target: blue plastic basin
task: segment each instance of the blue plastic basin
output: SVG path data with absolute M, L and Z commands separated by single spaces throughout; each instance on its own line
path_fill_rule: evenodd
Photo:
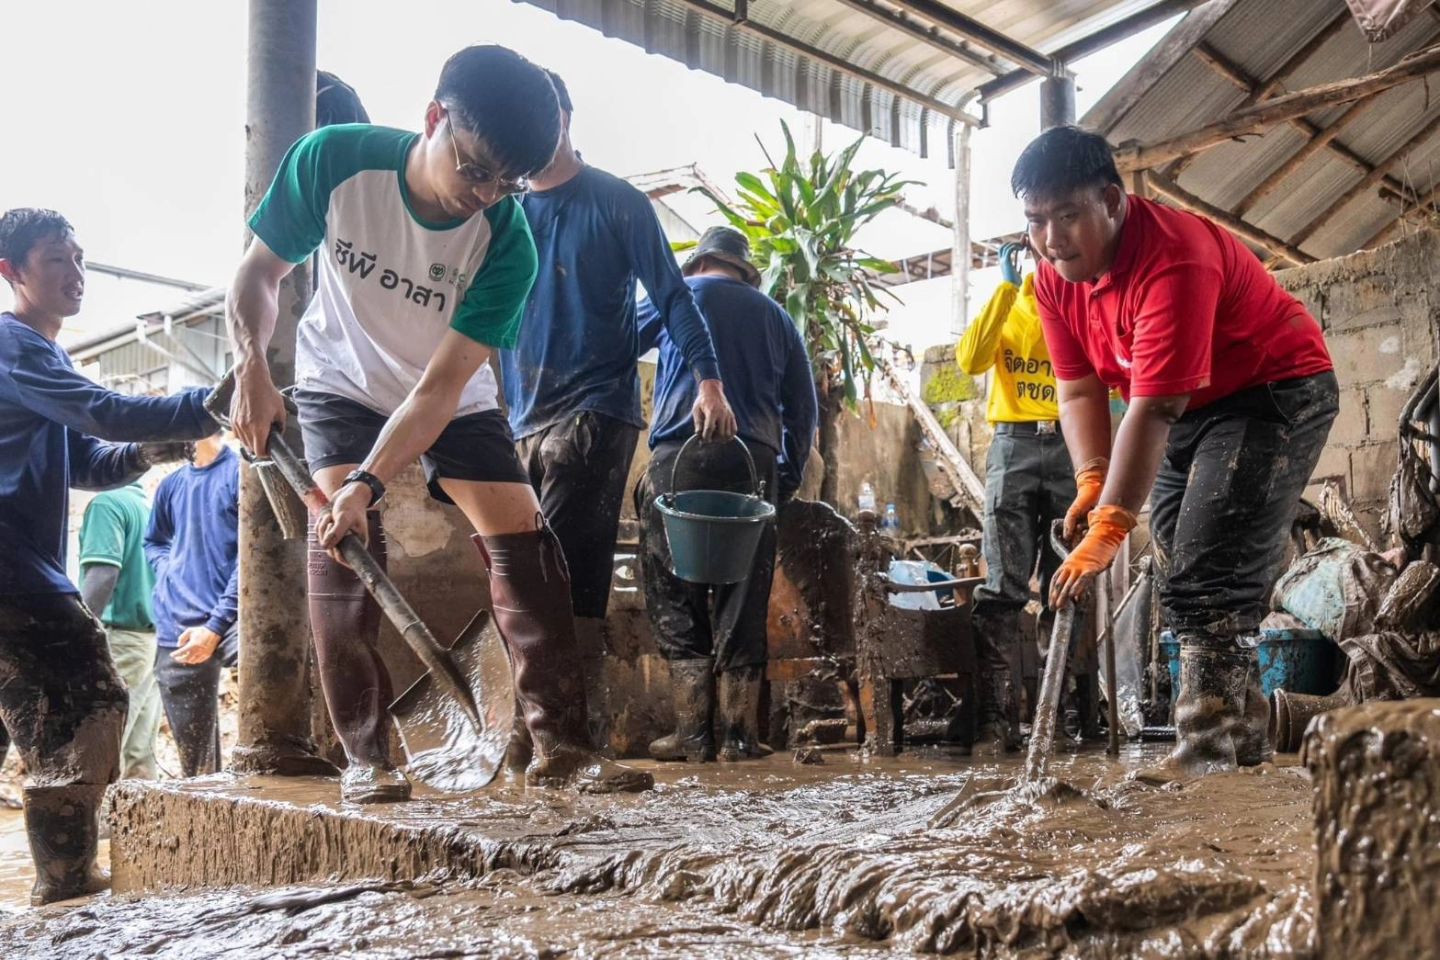
M 1336 685 L 1336 668 L 1338 648 L 1320 632 L 1311 630 L 1264 629 L 1258 650 L 1262 689 L 1268 699 L 1276 688 L 1305 694 L 1326 695 L 1334 692 Z M 1179 643 L 1169 630 L 1161 634 L 1161 649 L 1168 662 L 1172 691 L 1178 691 L 1180 678 Z

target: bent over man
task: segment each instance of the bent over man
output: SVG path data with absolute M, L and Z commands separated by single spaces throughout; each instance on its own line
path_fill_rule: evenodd
M 1269 760 L 1268 707 L 1260 685 L 1256 644 L 1293 516 L 1338 410 L 1338 386 L 1319 325 L 1232 234 L 1201 217 L 1126 194 L 1105 139 L 1072 126 L 1047 130 L 1027 147 L 1014 168 L 1012 187 L 1025 204 L 1031 244 L 1043 257 L 1035 289 L 1059 386 L 1060 418 L 1073 461 L 1098 472 L 1092 482 L 1083 482 L 1065 523 L 1072 537 L 1083 522 L 1087 531 L 1052 581 L 1051 600 L 1057 606 L 1072 602 L 1112 562 L 1149 494 L 1164 617 L 1181 642 L 1181 676 L 1176 708 L 1178 742 L 1165 775 L 1231 769 Z M 1112 444 L 1108 387 L 1118 387 L 1129 404 Z
M 379 608 L 333 552 L 343 534 L 359 533 L 382 564 L 385 544 L 378 511 L 387 483 L 416 458 L 423 458 L 432 495 L 457 505 L 472 524 L 489 573 L 493 612 L 511 659 L 517 695 L 535 751 L 527 782 L 602 791 L 649 788 L 651 777 L 596 756 L 588 739 L 584 690 L 578 673 L 565 558 L 517 458 L 488 361 L 495 349 L 513 346 L 536 269 L 536 252 L 517 198 L 553 155 L 560 131 L 560 104 L 545 72 L 506 48 L 473 45 L 447 60 L 420 133 L 363 125 L 331 126 L 307 135 L 292 147 L 250 223 L 256 235 L 235 277 L 228 305 L 238 371 L 232 423 L 244 445 L 263 452 L 271 427 L 285 420 L 285 407 L 268 371 L 264 352 L 275 327 L 277 289 L 283 276 L 323 244 L 318 289 L 298 327 L 295 395 L 307 458 L 333 508 L 315 520 L 308 573 L 312 629 L 327 707 L 349 761 L 341 795 L 354 803 L 406 799 L 410 783 L 389 761 L 387 707 L 392 695 L 390 677 L 376 649 Z

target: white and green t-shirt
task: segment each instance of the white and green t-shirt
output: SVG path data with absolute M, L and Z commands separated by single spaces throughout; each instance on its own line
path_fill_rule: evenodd
M 384 127 L 356 124 L 325 127 L 305 136 L 289 149 L 269 190 L 249 222 L 256 235 L 280 257 L 299 264 L 321 247 L 316 291 L 298 327 L 296 381 L 304 389 L 337 394 L 388 415 L 407 398 L 448 328 L 495 348 L 513 348 L 537 269 L 537 253 L 519 202 L 509 197 L 467 220 L 436 223 L 422 220 L 411 207 L 404 175 L 406 157 L 418 134 Z M 462 393 L 456 416 L 497 408 L 497 386 L 491 366 L 483 364 Z

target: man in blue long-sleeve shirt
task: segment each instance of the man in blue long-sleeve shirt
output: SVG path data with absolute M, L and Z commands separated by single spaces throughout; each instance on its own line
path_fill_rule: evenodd
M 238 511 L 240 480 L 239 458 L 216 436 L 196 442 L 191 463 L 163 479 L 156 492 L 145 540 L 145 551 L 156 577 L 153 599 L 157 647 L 155 670 L 163 703 L 186 778 L 217 772 L 221 767 L 217 699 L 221 668 L 234 666 L 238 660 Z
M 726 401 L 710 337 L 647 197 L 625 181 L 583 163 L 570 140 L 571 98 L 561 78 L 550 73 L 564 113 L 561 141 L 550 167 L 534 178 L 522 205 L 539 254 L 539 268 L 515 348 L 502 353 L 504 388 L 511 429 L 544 513 L 562 543 L 571 574 L 572 603 L 594 715 L 604 715 L 603 689 L 595 682 L 612 575 L 620 509 L 638 434 L 643 427 L 637 359 L 636 281 L 644 284 L 683 360 L 685 372 L 698 383 L 692 415 L 702 434 L 719 439 L 734 433 L 734 417 Z
M 676 344 L 661 324 L 655 307 L 648 301 L 640 306 L 640 348 L 659 347 L 653 422 L 649 439 L 653 459 L 637 493 L 637 514 L 641 519 L 641 566 L 647 610 L 655 639 L 670 665 L 677 716 L 677 731 L 650 744 L 655 759 L 704 761 L 714 758 L 713 717 L 716 707 L 716 672 L 720 673 L 721 760 L 736 760 L 766 754 L 758 735 L 759 695 L 767 657 L 766 626 L 776 547 L 774 525 L 765 530 L 748 580 L 714 587 L 686 582 L 671 574 L 667 539 L 653 499 L 670 489 L 673 468 L 676 489 L 750 490 L 749 470 L 737 444 L 695 444 L 680 457 L 681 448 L 695 434 L 687 411 L 696 391 Z M 754 288 L 761 282 L 744 235 L 726 226 L 708 229 L 683 269 L 695 300 L 708 324 L 738 423 L 738 434 L 753 457 L 756 473 L 771 503 L 784 503 L 798 491 L 818 418 L 810 361 L 795 322 L 777 303 Z
M 182 456 L 183 444 L 141 442 L 200 438 L 216 430 L 198 390 L 170 398 L 127 397 L 102 388 L 80 375 L 56 340 L 64 320 L 80 310 L 85 278 L 83 253 L 67 220 L 53 211 L 23 208 L 0 215 L 0 272 L 14 292 L 14 312 L 0 313 L 0 545 L 0 719 L 22 754 L 32 782 L 24 791 L 26 827 L 37 872 L 30 900 L 37 905 L 90 893 L 108 884 L 108 877 L 96 867 L 97 812 L 107 784 L 117 778 L 128 695 L 109 654 L 105 633 L 64 571 L 69 488 L 106 489 L 126 485 L 155 463 Z

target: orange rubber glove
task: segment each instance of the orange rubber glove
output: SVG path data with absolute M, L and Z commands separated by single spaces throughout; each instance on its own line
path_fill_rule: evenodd
M 1111 565 L 1121 545 L 1138 523 L 1135 514 L 1117 505 L 1098 506 L 1088 515 L 1088 527 L 1085 537 L 1059 568 L 1052 579 L 1050 593 L 1050 604 L 1053 609 L 1058 609 L 1083 597 L 1094 578 Z
M 1067 511 L 1064 522 L 1064 535 L 1067 543 L 1074 543 L 1078 531 L 1091 511 L 1097 506 L 1104 486 L 1108 469 L 1108 457 L 1095 457 L 1083 464 L 1076 473 L 1077 496 Z

